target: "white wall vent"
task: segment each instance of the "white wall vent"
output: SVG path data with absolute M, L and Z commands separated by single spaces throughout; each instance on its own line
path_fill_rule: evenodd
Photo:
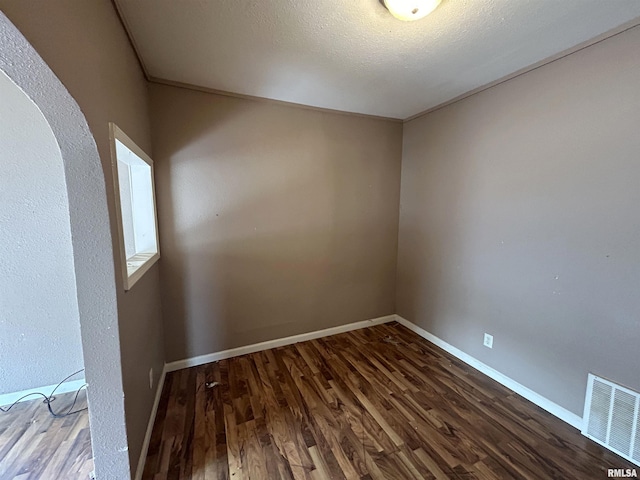
M 640 465 L 640 393 L 631 390 L 589 373 L 584 412 L 582 434 L 638 465 Z

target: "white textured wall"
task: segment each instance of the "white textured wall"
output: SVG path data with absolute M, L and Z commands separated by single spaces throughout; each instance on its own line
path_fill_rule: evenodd
M 53 384 L 83 366 L 69 217 L 69 207 L 61 155 L 50 127 L 36 106 L 5 74 L 0 71 L 0 394 Z

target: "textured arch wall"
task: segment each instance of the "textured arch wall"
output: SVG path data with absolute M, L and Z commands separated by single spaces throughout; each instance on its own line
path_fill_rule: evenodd
M 98 151 L 84 116 L 78 105 L 55 75 L 24 37 L 4 14 L 0 12 L 0 69 L 29 96 L 41 111 L 53 131 L 63 159 L 70 210 L 70 220 L 77 286 L 77 295 L 89 398 L 93 449 L 97 475 L 100 480 L 129 478 L 130 474 L 124 406 L 115 278 L 105 183 Z

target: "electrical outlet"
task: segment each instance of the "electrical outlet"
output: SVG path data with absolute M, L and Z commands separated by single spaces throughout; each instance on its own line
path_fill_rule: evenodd
M 150 389 L 153 389 L 153 368 L 150 368 L 149 373 L 149 381 Z
M 485 333 L 484 336 L 484 341 L 483 345 L 489 348 L 492 348 L 493 346 L 493 335 L 491 335 L 487 333 Z

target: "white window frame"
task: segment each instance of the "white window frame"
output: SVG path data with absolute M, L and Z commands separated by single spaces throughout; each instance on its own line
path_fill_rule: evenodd
M 120 253 L 120 261 L 125 291 L 130 290 L 134 285 L 160 258 L 160 251 L 157 216 L 154 167 L 153 160 L 139 147 L 116 125 L 110 122 L 109 127 L 114 194 L 116 203 L 116 214 Z M 143 161 L 149 165 L 151 176 L 151 187 L 155 228 L 155 237 L 156 253 L 138 253 L 129 259 L 126 258 L 122 205 L 121 200 L 116 140 L 121 143 Z

